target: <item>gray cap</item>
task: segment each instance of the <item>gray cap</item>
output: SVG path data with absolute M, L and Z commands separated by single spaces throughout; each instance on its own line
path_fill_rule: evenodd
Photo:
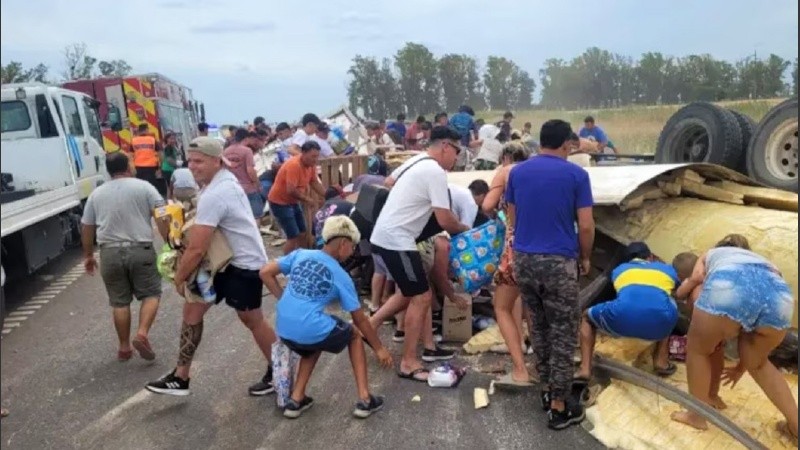
M 223 148 L 222 144 L 216 138 L 204 136 L 205 137 L 198 137 L 192 140 L 187 149 L 188 152 L 198 152 L 209 156 L 218 158 L 222 156 Z

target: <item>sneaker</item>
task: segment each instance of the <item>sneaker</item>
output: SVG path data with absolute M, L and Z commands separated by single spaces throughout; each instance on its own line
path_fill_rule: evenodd
M 404 331 L 396 330 L 392 338 L 393 342 L 400 343 L 404 342 L 405 336 L 405 335 Z
M 423 361 L 428 362 L 443 361 L 452 359 L 455 355 L 454 351 L 447 350 L 437 347 L 433 350 L 426 349 L 423 351 L 422 358 Z
M 248 388 L 249 395 L 254 396 L 264 396 L 273 393 L 275 390 L 272 381 L 273 376 L 272 373 L 272 368 L 270 367 L 266 373 L 260 381 L 254 384 Z
M 434 342 L 438 344 L 439 343 L 443 341 L 443 336 L 439 333 L 435 333 L 434 332 L 433 337 Z
M 541 405 L 542 409 L 545 412 L 550 412 L 551 400 L 549 391 L 545 391 L 543 390 L 540 394 Z
M 377 397 L 370 395 L 369 402 L 361 401 L 357 402 L 355 410 L 353 411 L 353 415 L 358 418 L 366 418 L 378 411 L 382 409 L 384 405 L 384 398 L 380 396 Z
M 581 423 L 585 417 L 585 411 L 582 405 L 576 404 L 569 404 L 572 402 L 567 402 L 564 411 L 559 412 L 555 410 L 551 409 L 548 414 L 548 427 L 555 430 L 559 430 L 567 428 L 567 427 Z
M 159 394 L 164 394 L 178 396 L 185 396 L 190 394 L 189 387 L 189 380 L 184 380 L 174 375 L 176 374 L 174 370 L 157 381 L 148 383 L 145 387 L 148 391 Z
M 299 403 L 294 400 L 290 398 L 287 403 L 284 409 L 283 415 L 287 418 L 293 419 L 297 418 L 301 416 L 303 412 L 310 408 L 314 404 L 313 398 L 307 396 Z

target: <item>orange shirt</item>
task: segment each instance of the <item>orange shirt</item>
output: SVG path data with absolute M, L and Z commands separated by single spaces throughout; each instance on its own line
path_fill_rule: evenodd
M 274 183 L 269 192 L 268 201 L 280 205 L 293 205 L 298 203 L 297 199 L 289 194 L 287 187 L 290 184 L 302 192 L 307 192 L 311 183 L 316 177 L 316 167 L 304 167 L 301 162 L 299 154 L 292 157 L 283 164 L 278 171 Z
M 133 156 L 134 167 L 159 167 L 159 159 L 156 146 L 156 141 L 154 137 L 144 135 L 146 136 L 136 136 L 132 138 Z

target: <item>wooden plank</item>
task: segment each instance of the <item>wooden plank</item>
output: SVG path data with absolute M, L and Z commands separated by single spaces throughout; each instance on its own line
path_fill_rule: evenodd
M 705 178 L 701 176 L 695 171 L 690 169 L 686 169 L 681 172 L 678 176 L 679 179 L 688 180 L 701 184 L 705 183 Z
M 658 186 L 663 192 L 669 196 L 673 197 L 677 197 L 681 195 L 681 184 L 673 181 L 658 181 Z
M 743 205 L 744 203 L 744 195 L 727 191 L 716 187 L 703 184 L 687 179 L 682 179 L 681 182 L 682 188 L 682 192 L 691 193 L 701 198 L 734 204 Z
M 721 189 L 743 195 L 746 202 L 756 203 L 764 207 L 794 212 L 798 211 L 798 194 L 786 191 L 776 189 L 742 185 L 738 183 L 727 181 L 714 181 L 707 184 Z
M 624 211 L 641 207 L 646 200 L 654 200 L 667 197 L 667 194 L 662 191 L 657 185 L 646 185 L 639 188 L 634 192 L 620 204 L 620 209 Z

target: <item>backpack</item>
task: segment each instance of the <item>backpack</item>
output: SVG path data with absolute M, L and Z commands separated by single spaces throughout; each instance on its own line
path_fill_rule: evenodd
M 451 127 L 455 129 L 459 134 L 463 138 L 468 135 L 472 130 L 473 119 L 469 114 L 462 112 L 456 114 L 451 118 L 449 123 Z

